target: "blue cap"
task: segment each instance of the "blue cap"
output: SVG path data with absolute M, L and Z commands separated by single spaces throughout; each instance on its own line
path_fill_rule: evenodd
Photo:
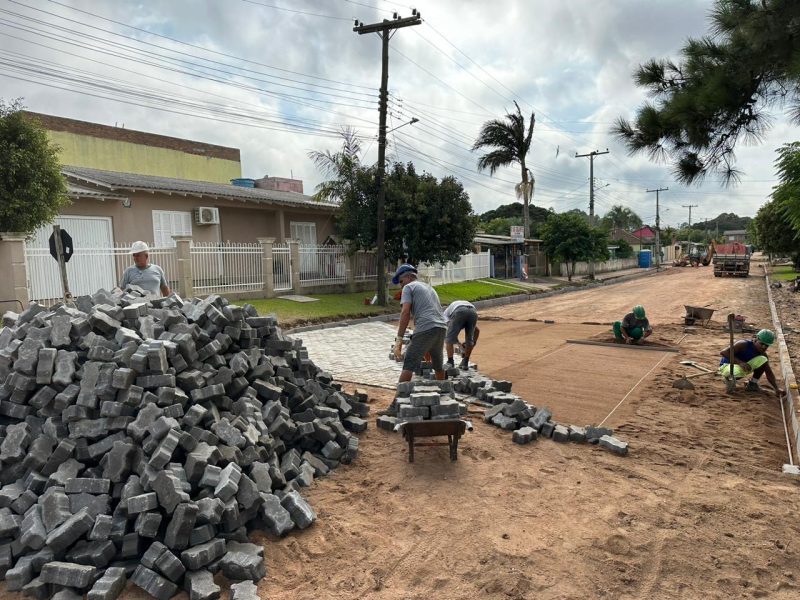
M 399 284 L 399 278 L 404 274 L 410 272 L 416 274 L 417 270 L 413 265 L 407 264 L 402 264 L 397 270 L 395 274 L 392 279 L 392 283 L 396 285 Z

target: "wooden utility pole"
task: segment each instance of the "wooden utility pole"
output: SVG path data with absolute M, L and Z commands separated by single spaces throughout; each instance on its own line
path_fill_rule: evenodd
M 386 128 L 388 97 L 388 91 L 389 41 L 393 31 L 400 28 L 421 24 L 421 14 L 414 8 L 411 17 L 401 18 L 395 13 L 392 21 L 385 19 L 381 22 L 367 25 L 357 21 L 352 29 L 360 35 L 370 33 L 377 33 L 382 40 L 382 60 L 381 83 L 379 101 L 378 169 L 377 180 L 378 191 L 377 206 L 377 239 L 376 244 L 377 280 L 377 303 L 382 306 L 386 306 L 386 275 L 385 252 L 385 168 Z
M 590 175 L 589 182 L 590 186 L 589 209 L 590 224 L 593 228 L 595 226 L 594 211 L 594 188 L 593 165 L 594 157 L 600 155 L 609 153 L 608 148 L 607 150 L 602 152 L 597 150 L 584 154 L 575 154 L 575 158 L 588 157 L 590 161 Z M 589 278 L 593 280 L 595 277 L 595 264 L 594 260 L 591 260 L 589 266 Z
M 698 205 L 693 205 L 689 204 L 691 205 L 681 205 L 683 206 L 681 207 L 688 208 L 689 212 L 688 221 L 688 227 L 691 228 L 691 224 L 692 222 L 691 218 L 692 212 L 692 208 L 700 206 Z
M 660 220 L 659 197 L 659 191 L 668 191 L 668 188 L 660 188 L 652 190 L 646 190 L 647 193 L 656 192 L 656 234 L 655 238 L 656 252 L 656 265 L 658 271 L 660 268 L 661 256 L 660 254 L 661 250 L 660 239 Z

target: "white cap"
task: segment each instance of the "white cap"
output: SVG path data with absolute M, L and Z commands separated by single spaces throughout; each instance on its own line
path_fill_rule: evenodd
M 149 248 L 147 244 L 143 241 L 135 241 L 131 247 L 130 254 L 135 254 L 143 252 L 148 252 Z

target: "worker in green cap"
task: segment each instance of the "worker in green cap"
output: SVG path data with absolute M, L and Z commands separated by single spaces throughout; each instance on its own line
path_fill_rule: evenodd
M 635 305 L 631 312 L 625 315 L 622 321 L 615 321 L 612 326 L 616 341 L 620 343 L 631 343 L 638 344 L 648 337 L 652 334 L 652 329 L 646 316 L 645 310 L 642 305 Z
M 762 375 L 766 375 L 767 380 L 773 389 L 776 396 L 781 397 L 784 391 L 779 385 L 768 361 L 767 350 L 775 341 L 775 336 L 773 332 L 767 329 L 761 329 L 752 339 L 740 340 L 733 345 L 733 374 L 736 379 L 741 379 L 749 374 L 750 378 L 746 385 L 746 391 L 762 391 L 758 381 Z M 726 347 L 720 353 L 721 358 L 719 372 L 723 377 L 730 378 L 730 347 Z

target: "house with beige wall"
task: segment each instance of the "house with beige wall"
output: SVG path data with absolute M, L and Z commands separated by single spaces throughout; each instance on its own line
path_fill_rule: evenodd
M 60 158 L 72 202 L 55 221 L 70 232 L 77 247 L 104 247 L 144 240 L 158 247 L 173 247 L 173 235 L 190 235 L 197 242 L 254 242 L 259 238 L 274 238 L 278 243 L 294 238 L 307 245 L 320 244 L 332 234 L 336 205 L 318 202 L 302 193 L 302 181 L 285 178 L 242 179 L 240 149 L 43 114 L 26 113 L 45 127 L 51 140 L 61 147 Z M 49 225 L 36 231 L 29 245 L 43 246 L 52 229 Z

